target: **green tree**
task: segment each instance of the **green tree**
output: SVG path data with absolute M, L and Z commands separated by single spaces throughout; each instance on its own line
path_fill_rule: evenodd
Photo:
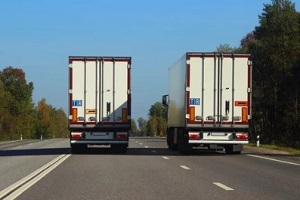
M 137 136 L 138 132 L 137 126 L 135 120 L 133 119 L 131 119 L 131 132 L 132 136 Z
M 232 47 L 228 44 L 220 44 L 217 48 L 217 52 L 226 53 L 231 53 L 235 51 L 236 51 L 237 48 L 233 47 Z
M 0 119 L 0 140 L 6 140 L 10 139 L 11 129 L 10 131 L 11 126 L 10 123 L 12 119 L 12 116 L 10 115 L 9 108 L 9 102 L 12 100 L 9 100 L 13 97 L 5 90 L 2 80 L 0 80 L 0 103 L 1 101 L 0 108 L 0 114 L 1 112 Z
M 148 119 L 147 128 L 147 134 L 148 136 L 152 136 L 156 137 L 158 134 L 158 121 L 157 117 L 153 116 L 154 117 L 150 117 L 149 121 Z
M 263 140 L 269 143 L 274 142 L 280 144 L 290 144 L 294 142 L 291 139 L 297 136 L 295 127 L 299 126 L 298 108 L 299 102 L 298 98 L 299 94 L 299 73 L 293 73 L 298 71 L 300 54 L 300 19 L 299 14 L 295 9 L 295 4 L 288 0 L 273 0 L 271 4 L 264 4 L 263 12 L 259 17 L 259 26 L 255 27 L 254 33 L 254 39 L 248 47 L 249 51 L 252 55 L 253 65 L 253 103 L 253 114 L 256 133 L 261 135 Z
M 146 128 L 147 126 L 147 120 L 144 119 L 140 117 L 141 118 L 137 118 L 139 119 L 137 120 L 140 133 L 141 136 L 146 136 L 147 132 Z
M 149 116 L 153 116 L 165 118 L 166 120 L 167 116 L 167 108 L 164 106 L 163 105 L 161 102 L 156 102 L 156 103 L 152 105 L 149 111 Z
M 58 109 L 58 110 L 50 106 L 51 109 L 50 114 L 50 133 L 49 137 L 56 138 L 64 138 L 68 137 L 69 133 L 68 128 L 68 122 L 67 117 L 65 113 L 62 109 Z
M 51 138 L 51 134 L 53 138 L 53 136 L 51 128 L 54 128 L 52 127 L 51 126 L 51 107 L 46 103 L 46 99 L 43 98 L 40 102 L 39 100 L 36 110 L 37 108 L 37 119 L 36 134 L 36 138 L 38 138 L 42 136 L 44 138 Z
M 5 109 L 5 114 L 2 115 L 1 127 L 2 131 L 6 130 L 5 134 L 7 139 L 15 139 L 19 138 L 21 134 L 25 137 L 31 137 L 32 132 L 34 127 L 34 117 L 33 108 L 34 104 L 32 100 L 33 84 L 32 82 L 27 83 L 25 78 L 25 74 L 22 69 L 16 68 L 10 66 L 4 69 L 0 72 L 1 88 L 4 92 L 3 94 L 6 98 L 0 103 L 3 103 L 2 109 Z
M 147 131 L 148 135 L 155 136 L 164 136 L 166 135 L 167 123 L 167 108 L 160 102 L 155 102 L 157 103 L 153 104 L 149 110 L 149 119 L 147 127 Z

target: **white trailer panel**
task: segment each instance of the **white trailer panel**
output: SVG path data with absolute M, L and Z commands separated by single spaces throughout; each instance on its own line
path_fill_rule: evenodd
M 108 57 L 76 56 L 69 56 L 69 124 L 71 144 L 105 144 L 128 143 L 128 139 L 130 127 L 131 113 L 131 90 L 130 81 L 131 57 Z
M 228 55 L 224 54 L 219 56 L 215 55 L 202 55 L 189 57 L 187 71 L 188 82 L 187 83 L 189 90 L 186 95 L 189 96 L 189 101 L 187 101 L 187 112 L 189 112 L 189 107 L 193 107 L 195 109 L 193 113 L 195 117 L 193 121 L 187 121 L 194 123 L 200 122 L 204 126 L 211 126 L 212 123 L 217 124 L 222 124 L 226 127 L 226 124 L 246 125 L 248 124 L 249 106 L 250 98 L 249 94 L 250 82 L 248 78 L 249 68 L 248 62 L 249 58 L 248 56 Z M 246 118 L 242 115 L 246 110 Z

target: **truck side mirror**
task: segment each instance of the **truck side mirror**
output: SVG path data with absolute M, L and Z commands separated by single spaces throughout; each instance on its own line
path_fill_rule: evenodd
M 168 106 L 168 104 L 169 100 L 168 102 L 169 95 L 163 95 L 162 98 L 162 103 L 164 106 Z

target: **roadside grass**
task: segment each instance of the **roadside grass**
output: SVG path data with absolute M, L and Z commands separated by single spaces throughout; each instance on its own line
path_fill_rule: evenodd
M 297 149 L 289 147 L 285 147 L 277 145 L 264 144 L 260 144 L 260 147 L 270 149 L 276 150 L 285 151 L 291 154 L 296 155 L 300 155 L 300 149 Z M 253 147 L 255 147 L 258 145 L 255 143 L 250 143 L 246 145 Z

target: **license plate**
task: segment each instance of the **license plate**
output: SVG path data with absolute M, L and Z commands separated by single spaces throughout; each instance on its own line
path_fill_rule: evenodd
M 211 133 L 212 136 L 226 136 L 227 134 L 228 133 L 224 133 L 220 132 L 221 133 L 217 132 Z
M 105 133 L 94 133 L 91 135 L 98 136 L 107 136 L 109 134 Z

